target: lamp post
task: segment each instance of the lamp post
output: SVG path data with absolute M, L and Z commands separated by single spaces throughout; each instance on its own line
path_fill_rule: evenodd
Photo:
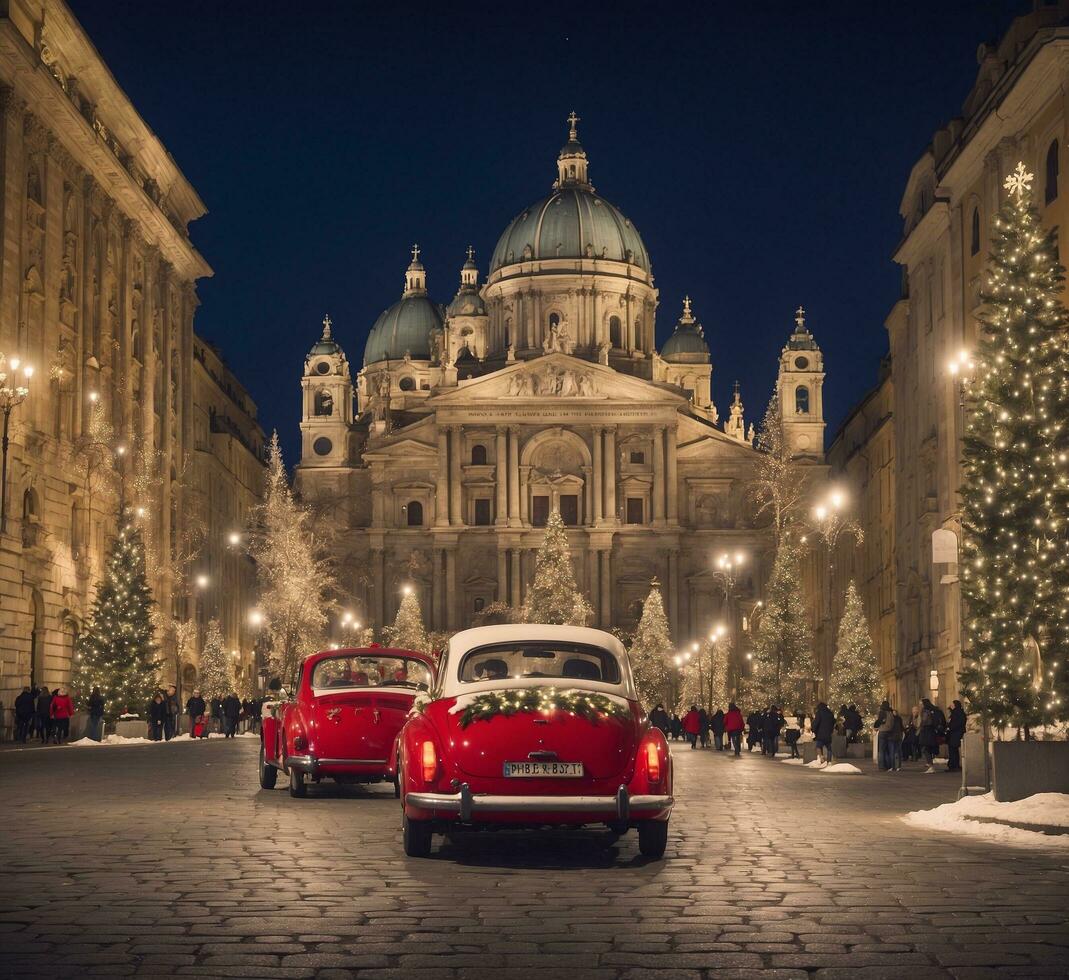
M 716 557 L 714 575 L 721 583 L 725 593 L 727 615 L 734 629 L 734 606 L 737 598 L 735 590 L 742 568 L 747 562 L 747 554 L 739 549 L 733 552 L 722 552 Z M 742 665 L 732 663 L 731 690 L 736 690 L 738 686 L 738 676 L 742 671 Z M 718 627 L 722 632 L 724 627 Z
M 17 374 L 21 361 L 16 357 L 8 358 L 0 352 L 0 409 L 3 413 L 2 444 L 2 465 L 0 465 L 0 535 L 6 532 L 7 508 L 7 472 L 9 448 L 9 429 L 11 412 L 29 396 L 29 383 L 35 369 L 29 365 L 23 365 L 20 379 Z

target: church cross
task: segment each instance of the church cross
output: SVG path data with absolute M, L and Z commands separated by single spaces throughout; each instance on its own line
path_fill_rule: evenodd
M 570 139 L 574 140 L 577 139 L 577 123 L 581 121 L 574 111 L 573 109 L 567 119 L 570 126 Z
M 796 311 L 795 322 L 801 330 L 805 327 L 805 312 L 804 307 L 800 305 Z
M 327 313 L 322 321 L 324 330 L 323 331 L 323 339 L 327 340 L 331 339 L 331 334 L 332 320 Z
M 683 313 L 685 319 L 691 317 L 691 300 L 689 295 L 685 295 L 683 303 Z
M 474 249 L 472 245 L 469 245 L 467 249 L 467 257 L 469 261 L 473 261 L 474 257 Z
M 414 244 L 412 247 L 412 262 L 414 263 L 418 262 L 420 251 L 418 244 Z

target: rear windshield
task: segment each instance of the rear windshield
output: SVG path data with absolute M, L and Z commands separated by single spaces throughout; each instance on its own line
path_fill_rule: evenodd
M 311 680 L 312 688 L 338 688 L 408 687 L 417 690 L 429 690 L 431 678 L 429 668 L 421 661 L 411 658 L 396 656 L 338 656 L 319 661 L 314 668 Z
M 582 644 L 528 641 L 520 643 L 503 643 L 480 647 L 467 653 L 459 665 L 458 678 L 463 683 L 477 683 L 492 680 L 539 678 L 598 681 L 610 684 L 619 684 L 621 679 L 620 666 L 614 654 L 598 647 Z

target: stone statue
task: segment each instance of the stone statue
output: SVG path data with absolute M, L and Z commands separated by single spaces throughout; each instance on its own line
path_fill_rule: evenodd
M 610 342 L 604 341 L 598 345 L 598 363 L 607 366 L 609 363 L 609 355 L 612 346 Z

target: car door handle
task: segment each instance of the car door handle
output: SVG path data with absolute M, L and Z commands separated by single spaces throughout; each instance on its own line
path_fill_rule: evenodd
M 528 753 L 528 759 L 532 761 L 555 761 L 559 758 L 557 752 L 548 750 L 538 750 Z

